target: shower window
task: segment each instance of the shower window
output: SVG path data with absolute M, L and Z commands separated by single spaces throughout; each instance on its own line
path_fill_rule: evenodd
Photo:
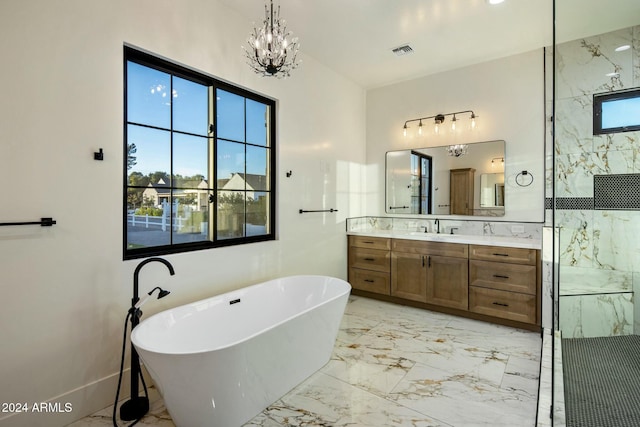
M 634 131 L 640 130 L 640 89 L 632 89 L 634 90 L 619 91 L 593 95 L 594 104 L 593 121 L 593 135 L 612 133 Z
M 126 259 L 275 239 L 275 181 L 273 172 L 275 168 L 275 101 L 136 50 L 125 47 L 124 192 L 124 255 Z

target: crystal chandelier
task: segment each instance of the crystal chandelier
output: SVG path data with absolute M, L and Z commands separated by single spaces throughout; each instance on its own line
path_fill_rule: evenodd
M 254 28 L 247 41 L 248 47 L 242 46 L 249 65 L 257 74 L 264 76 L 274 76 L 278 78 L 288 77 L 293 69 L 297 68 L 299 64 L 297 57 L 299 46 L 297 37 L 291 38 L 292 33 L 287 31 L 285 19 L 280 19 L 280 5 L 274 10 L 273 0 L 269 0 L 269 4 L 265 4 L 265 18 L 261 26 Z
M 466 154 L 467 153 L 468 145 L 466 144 L 456 144 L 454 145 L 450 145 L 446 147 L 445 147 L 449 156 L 458 157 L 459 157 Z

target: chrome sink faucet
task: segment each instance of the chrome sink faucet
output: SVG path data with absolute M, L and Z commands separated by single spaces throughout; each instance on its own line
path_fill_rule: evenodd
M 434 227 L 436 230 L 437 234 L 440 234 L 440 223 L 438 218 L 436 218 L 434 223 Z

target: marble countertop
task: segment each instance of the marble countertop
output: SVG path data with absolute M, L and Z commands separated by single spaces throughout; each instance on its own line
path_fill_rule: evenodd
M 348 231 L 347 235 L 390 238 L 455 243 L 509 247 L 532 249 L 541 249 L 541 240 L 521 237 L 476 235 L 426 233 L 422 232 L 402 230 L 378 230 L 374 231 Z

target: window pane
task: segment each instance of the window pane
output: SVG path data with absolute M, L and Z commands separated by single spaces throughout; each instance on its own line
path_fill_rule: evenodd
M 627 127 L 640 125 L 640 97 L 636 97 L 634 98 L 621 99 L 606 101 L 602 103 L 602 128 L 606 129 Z
M 241 191 L 218 191 L 217 204 L 217 235 L 218 239 L 225 239 L 242 237 L 245 235 L 244 230 L 245 206 L 245 193 Z
M 208 135 L 209 122 L 208 117 L 208 87 L 204 85 L 180 78 L 174 76 L 173 83 L 172 99 L 173 101 L 173 122 L 174 130 L 202 135 Z
M 132 185 L 132 175 L 136 173 L 149 177 L 149 182 L 154 185 L 169 185 L 171 144 L 170 143 L 170 132 L 142 127 L 134 125 L 128 125 L 127 130 L 127 137 L 128 155 L 127 164 L 129 180 L 129 184 Z
M 247 117 L 246 121 L 247 135 L 247 143 L 264 146 L 268 146 L 268 132 L 267 134 L 268 126 L 268 106 L 253 100 L 247 99 L 246 104 L 246 111 Z
M 147 198 L 141 207 L 134 210 L 129 210 L 127 216 L 127 249 L 134 249 L 165 245 L 169 245 L 171 236 L 169 222 L 169 203 L 166 202 L 168 196 L 159 208 Z
M 173 243 L 176 244 L 210 240 L 208 229 L 209 212 L 208 195 L 208 191 L 192 190 L 177 190 L 174 194 L 177 201 L 175 208 L 173 234 Z
M 246 235 L 249 236 L 264 235 L 269 233 L 269 218 L 270 194 L 265 192 L 254 192 L 248 200 L 247 205 Z
M 169 128 L 171 122 L 170 116 L 171 112 L 170 75 L 148 67 L 131 62 L 127 62 L 127 121 L 142 124 L 165 128 Z
M 245 190 L 245 185 L 244 175 L 245 165 L 244 144 L 225 141 L 217 141 L 217 181 L 219 189 L 224 189 Z
M 247 170 L 247 189 L 260 190 L 269 190 L 268 175 L 268 149 L 259 147 L 247 146 L 246 152 L 247 160 L 246 168 Z
M 173 151 L 173 165 L 174 177 L 173 186 L 180 188 L 188 188 L 207 187 L 207 181 L 202 181 L 207 179 L 208 169 L 208 140 L 207 138 L 181 134 L 174 134 Z
M 244 97 L 217 89 L 217 107 L 216 111 L 217 117 L 217 136 L 221 138 L 244 142 L 245 140 L 245 132 Z

